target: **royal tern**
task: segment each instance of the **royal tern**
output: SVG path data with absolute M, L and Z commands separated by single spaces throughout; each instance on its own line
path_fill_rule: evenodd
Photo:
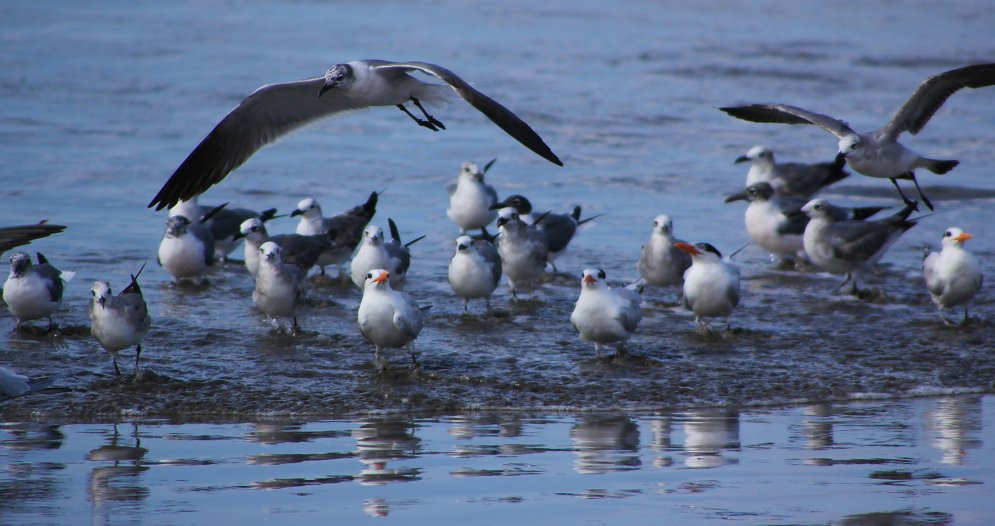
M 968 301 L 973 298 L 982 285 L 983 279 L 979 264 L 975 256 L 963 248 L 963 244 L 974 236 L 956 227 L 950 227 L 944 233 L 941 241 L 942 247 L 941 252 L 925 252 L 923 262 L 923 270 L 928 291 L 939 312 L 940 320 L 949 325 L 953 323 L 944 315 L 943 310 L 962 304 L 964 308 L 963 324 L 968 321 Z
M 361 60 L 333 66 L 321 77 L 261 86 L 218 123 L 177 169 L 148 206 L 161 209 L 204 192 L 246 161 L 259 149 L 288 133 L 312 122 L 343 112 L 375 106 L 396 106 L 420 125 L 435 131 L 445 128 L 440 121 L 428 114 L 422 104 L 446 102 L 452 90 L 526 147 L 552 163 L 563 166 L 559 159 L 532 128 L 509 110 L 478 90 L 444 67 L 422 62 L 390 62 L 382 60 Z M 416 71 L 439 78 L 446 84 L 431 84 L 419 80 L 408 74 Z M 404 105 L 409 102 L 414 104 L 425 118 L 417 117 Z
M 361 333 L 375 345 L 375 362 L 378 372 L 386 367 L 386 359 L 382 354 L 383 349 L 392 348 L 407 347 L 414 365 L 419 366 L 413 343 L 421 331 L 423 323 L 423 314 L 417 303 L 407 294 L 390 288 L 388 271 L 383 269 L 373 269 L 367 275 L 364 288 L 364 293 L 358 310 L 357 319 Z
M 625 344 L 640 322 L 642 315 L 640 305 L 641 297 L 637 290 L 626 288 L 610 288 L 605 281 L 606 275 L 602 269 L 589 269 L 582 271 L 581 287 L 580 294 L 570 317 L 571 324 L 579 333 L 582 340 L 594 343 L 597 356 L 601 358 L 601 345 L 615 343 L 617 346 L 617 356 L 622 356 L 626 354 Z
M 705 317 L 726 317 L 727 330 L 730 326 L 730 316 L 740 300 L 740 272 L 737 266 L 723 260 L 720 252 L 709 243 L 699 243 L 694 245 L 684 242 L 676 242 L 675 246 L 689 254 L 693 263 L 684 276 L 683 295 L 685 308 L 694 312 L 698 332 L 706 332 L 710 330 Z
M 913 181 L 921 198 L 928 208 L 934 208 L 920 189 L 914 173 L 915 168 L 923 168 L 938 174 L 947 173 L 959 163 L 955 160 L 942 160 L 925 158 L 896 141 L 900 134 L 907 131 L 916 135 L 950 96 L 962 88 L 979 88 L 995 85 L 995 62 L 963 67 L 937 74 L 926 79 L 883 128 L 865 133 L 854 132 L 845 121 L 786 104 L 755 104 L 744 106 L 719 108 L 724 112 L 741 119 L 756 122 L 817 125 L 839 138 L 837 160 L 845 159 L 851 168 L 863 175 L 891 180 L 908 206 L 911 202 L 901 191 L 896 179 L 909 179 Z

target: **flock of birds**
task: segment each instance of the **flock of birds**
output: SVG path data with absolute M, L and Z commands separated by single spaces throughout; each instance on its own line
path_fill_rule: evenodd
M 303 199 L 290 215 L 301 217 L 295 234 L 269 235 L 265 223 L 276 216 L 276 210 L 258 211 L 198 205 L 197 197 L 241 165 L 260 148 L 313 121 L 347 111 L 376 106 L 396 106 L 419 125 L 437 133 L 447 128 L 424 108 L 455 93 L 536 154 L 559 166 L 562 162 L 531 127 L 509 110 L 443 67 L 426 63 L 365 60 L 335 65 L 321 77 L 260 87 L 223 118 L 177 169 L 148 206 L 171 209 L 158 253 L 159 264 L 177 280 L 201 281 L 215 260 L 225 260 L 243 238 L 246 268 L 255 280 L 254 303 L 270 319 L 288 318 L 287 332 L 297 331 L 296 310 L 311 268 L 332 265 L 364 292 L 356 317 L 361 332 L 375 347 L 377 369 L 385 368 L 384 349 L 406 347 L 417 365 L 413 343 L 423 326 L 423 308 L 402 291 L 410 262 L 409 246 L 421 238 L 404 243 L 393 220 L 388 218 L 390 237 L 370 222 L 375 213 L 379 194 L 373 191 L 365 203 L 328 218 L 314 198 Z M 901 132 L 918 133 L 949 96 L 960 89 L 995 85 L 995 64 L 980 64 L 955 69 L 927 78 L 881 130 L 859 134 L 838 119 L 785 104 L 758 104 L 720 109 L 747 121 L 816 125 L 838 137 L 838 153 L 834 162 L 814 164 L 777 163 L 770 148 L 754 147 L 736 162 L 750 162 L 745 191 L 728 196 L 726 202 L 746 200 L 745 227 L 752 241 L 786 264 L 809 265 L 843 276 L 855 294 L 860 273 L 874 265 L 901 235 L 917 223 L 910 217 L 919 204 L 903 194 L 897 180 L 912 180 L 922 203 L 932 211 L 933 205 L 920 188 L 914 172 L 918 167 L 942 174 L 955 167 L 959 161 L 925 158 L 896 141 Z M 449 218 L 461 229 L 448 270 L 449 283 L 468 311 L 469 300 L 484 299 L 490 312 L 490 297 L 504 275 L 514 297 L 533 290 L 546 270 L 565 249 L 580 225 L 598 216 L 581 219 L 579 206 L 567 214 L 535 214 L 528 199 L 518 194 L 501 200 L 483 178 L 494 161 L 481 168 L 470 162 L 463 163 L 457 181 L 449 187 Z M 637 264 L 641 279 L 626 287 L 610 288 L 604 270 L 588 268 L 582 272 L 580 294 L 569 320 L 582 339 L 593 343 L 600 358 L 602 345 L 616 344 L 619 355 L 639 323 L 642 285 L 681 287 L 683 305 L 694 313 L 700 332 L 709 330 L 706 318 L 729 318 L 740 301 L 739 269 L 709 243 L 691 244 L 675 238 L 670 217 L 658 215 Z M 106 281 L 95 281 L 89 306 L 93 335 L 111 355 L 118 375 L 117 352 L 136 346 L 136 375 L 142 340 L 152 323 L 138 281 L 141 269 L 117 296 Z M 982 285 L 978 261 L 962 245 L 972 236 L 953 226 L 943 233 L 941 252 L 926 253 L 923 264 L 926 285 L 944 323 L 951 323 L 942 311 L 961 304 L 968 320 L 967 303 Z M 3 299 L 18 324 L 51 316 L 60 305 L 63 285 L 72 276 L 53 267 L 40 253 L 35 264 L 26 253 L 11 255 L 11 272 L 3 286 Z M 869 219 L 884 208 L 842 208 L 812 195 L 848 175 L 846 165 L 861 175 L 892 180 L 906 207 L 884 219 Z M 66 228 L 45 224 L 0 228 L 0 252 Z M 31 392 L 29 380 L 5 369 L 0 372 L 0 389 L 9 394 Z M 426 83 L 410 75 L 412 71 L 434 76 L 445 84 Z M 497 236 L 486 230 L 496 219 Z

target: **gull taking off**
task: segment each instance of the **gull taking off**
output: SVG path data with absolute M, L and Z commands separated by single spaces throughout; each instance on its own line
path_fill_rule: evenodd
M 358 324 L 362 334 L 375 345 L 375 363 L 378 371 L 382 371 L 388 364 L 382 354 L 383 349 L 390 348 L 407 347 L 413 363 L 417 368 L 418 364 L 413 342 L 422 329 L 423 321 L 422 311 L 414 300 L 405 293 L 391 289 L 388 270 L 374 269 L 368 273 L 365 281 L 364 292 L 357 315 Z
M 280 137 L 309 123 L 344 112 L 376 106 L 395 106 L 420 125 L 434 131 L 445 129 L 443 124 L 427 112 L 421 102 L 432 104 L 446 101 L 452 90 L 527 148 L 556 165 L 563 166 L 559 159 L 532 128 L 511 111 L 473 87 L 449 70 L 437 65 L 421 62 L 390 62 L 382 60 L 359 60 L 333 66 L 323 76 L 299 81 L 265 85 L 256 90 L 220 121 L 177 169 L 148 206 L 161 209 L 204 192 L 242 164 L 258 150 Z M 411 76 L 409 72 L 420 72 L 441 79 L 445 84 L 426 83 Z M 406 106 L 407 102 L 413 104 L 425 118 L 417 117 Z
M 571 324 L 579 333 L 582 340 L 593 342 L 598 358 L 602 358 L 601 349 L 602 344 L 617 343 L 617 356 L 624 356 L 626 352 L 625 345 L 627 340 L 636 329 L 642 317 L 640 305 L 641 299 L 639 292 L 631 288 L 614 289 L 605 284 L 606 274 L 602 269 L 585 269 L 582 273 L 580 294 L 570 317 Z
M 684 306 L 695 314 L 698 332 L 709 332 L 710 328 L 704 318 L 709 317 L 726 317 L 727 330 L 730 325 L 729 320 L 734 309 L 740 301 L 740 272 L 737 266 L 723 261 L 720 252 L 709 243 L 700 243 L 693 245 L 683 242 L 676 242 L 675 246 L 689 254 L 692 259 L 692 266 L 685 272 L 683 290 Z
M 348 260 L 357 246 L 362 241 L 364 229 L 375 214 L 378 200 L 378 192 L 372 192 L 366 202 L 329 218 L 323 217 L 321 207 L 315 199 L 307 198 L 300 201 L 297 208 L 291 213 L 291 217 L 302 215 L 296 230 L 296 234 L 309 236 L 329 234 L 334 247 L 330 250 L 324 253 L 317 263 L 321 268 L 321 273 L 324 274 L 324 266 L 332 264 L 338 265 L 341 275 L 343 263 Z
M 923 270 L 928 291 L 933 301 L 937 306 L 941 320 L 948 325 L 954 324 L 944 315 L 943 310 L 959 305 L 964 305 L 964 316 L 962 324 L 968 322 L 968 301 L 973 298 L 982 285 L 983 277 L 977 260 L 974 255 L 964 249 L 963 244 L 974 236 L 958 228 L 950 227 L 944 233 L 941 241 L 942 247 L 940 252 L 925 251 L 923 262 Z
M 497 212 L 490 208 L 498 202 L 498 197 L 494 188 L 484 182 L 484 176 L 496 159 L 486 164 L 482 171 L 475 162 L 463 162 L 456 183 L 447 186 L 450 200 L 447 215 L 460 229 L 461 235 L 472 229 L 482 229 L 491 223 L 497 217 Z
M 281 247 L 281 258 L 284 263 L 293 265 L 299 268 L 302 276 L 306 276 L 307 272 L 315 265 L 322 254 L 332 249 L 333 245 L 329 235 L 323 234 L 310 236 L 295 234 L 286 234 L 270 236 L 264 224 L 260 218 L 254 217 L 243 221 L 236 239 L 245 237 L 244 261 L 248 271 L 255 278 L 258 272 L 260 257 L 260 248 L 266 241 L 273 241 Z
M 643 245 L 641 255 L 637 265 L 637 269 L 646 284 L 661 286 L 679 286 L 683 284 L 684 274 L 691 264 L 691 258 L 689 254 L 673 245 L 683 240 L 673 238 L 673 224 L 669 216 L 661 214 L 654 218 L 652 231 L 649 240 Z
M 268 317 L 273 319 L 274 323 L 278 323 L 277 318 L 284 317 L 292 320 L 287 333 L 294 334 L 299 327 L 295 313 L 296 304 L 301 294 L 300 280 L 301 276 L 298 267 L 283 264 L 280 246 L 270 240 L 261 245 L 258 273 L 255 280 L 255 288 L 252 295 L 253 300 L 259 309 Z
M 136 280 L 144 268 L 144 264 L 136 275 L 132 275 L 130 284 L 116 296 L 112 294 L 109 282 L 100 280 L 94 282 L 91 292 L 92 297 L 89 301 L 89 314 L 91 321 L 91 332 L 104 349 L 111 355 L 116 376 L 121 375 L 116 358 L 119 351 L 136 346 L 135 376 L 139 376 L 139 360 L 141 352 L 141 342 L 151 326 L 151 319 L 141 290 Z
M 514 299 L 518 300 L 517 291 L 532 291 L 545 269 L 548 253 L 548 241 L 545 233 L 521 220 L 514 208 L 504 208 L 499 211 L 497 223 L 499 232 L 497 248 L 502 264 L 502 269 L 506 277 Z
M 392 219 L 388 218 L 388 222 L 391 233 L 391 240 L 385 241 L 383 230 L 377 226 L 370 226 L 366 228 L 362 245 L 353 257 L 350 264 L 352 281 L 358 288 L 364 288 L 368 273 L 375 269 L 386 269 L 390 275 L 391 287 L 397 290 L 401 290 L 405 284 L 407 272 L 410 266 L 411 255 L 408 247 L 425 237 L 419 237 L 403 245 L 397 227 Z
M 60 307 L 65 284 L 76 274 L 72 272 L 63 272 L 53 267 L 41 253 L 37 253 L 38 265 L 32 265 L 30 256 L 22 252 L 14 252 L 10 258 L 11 272 L 4 284 L 2 298 L 15 318 L 17 329 L 24 322 L 47 317 L 50 331 L 54 327 L 51 316 Z
M 916 135 L 948 98 L 961 88 L 979 88 L 995 85 L 995 63 L 966 66 L 930 77 L 924 81 L 884 127 L 878 130 L 864 133 L 855 132 L 842 120 L 785 104 L 757 104 L 719 109 L 737 118 L 755 122 L 817 125 L 839 138 L 837 160 L 843 159 L 857 172 L 866 176 L 890 179 L 908 206 L 911 202 L 901 191 L 896 179 L 909 179 L 913 181 L 921 198 L 928 208 L 933 209 L 932 205 L 922 193 L 913 171 L 917 168 L 924 168 L 938 174 L 945 174 L 959 163 L 955 160 L 942 160 L 925 158 L 896 141 L 900 134 L 907 131 Z
M 835 274 L 846 274 L 840 288 L 851 282 L 850 294 L 858 294 L 858 274 L 876 263 L 894 242 L 906 231 L 914 226 L 916 222 L 907 220 L 915 208 L 915 203 L 911 203 L 894 215 L 876 221 L 862 221 L 856 220 L 834 221 L 832 208 L 826 200 L 814 199 L 800 209 L 811 218 L 806 227 L 803 238 L 804 248 L 811 261 L 825 271 Z
M 451 260 L 448 270 L 448 280 L 454 292 L 460 297 L 464 299 L 464 312 L 468 312 L 468 304 L 471 299 L 481 298 L 485 299 L 487 311 L 490 312 L 490 296 L 496 288 L 502 275 L 502 263 L 497 250 L 491 242 L 486 240 L 475 240 L 469 236 L 463 235 L 456 239 L 456 251 Z
M 749 186 L 759 182 L 769 183 L 779 195 L 807 199 L 825 187 L 849 176 L 849 172 L 844 171 L 845 159 L 838 158 L 832 162 L 814 163 L 776 163 L 772 149 L 764 146 L 754 146 L 744 155 L 737 158 L 736 163 L 749 162 L 751 166 L 747 174 L 746 185 Z

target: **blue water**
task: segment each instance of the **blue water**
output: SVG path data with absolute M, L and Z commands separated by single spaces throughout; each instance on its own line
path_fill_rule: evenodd
M 57 373 L 62 393 L 22 399 L 0 406 L 0 415 L 52 415 L 85 420 L 96 415 L 351 414 L 373 408 L 458 411 L 470 408 L 657 408 L 831 400 L 868 396 L 991 391 L 995 368 L 992 290 L 984 286 L 973 306 L 975 322 L 962 330 L 942 327 L 920 281 L 920 250 L 953 224 L 977 235 L 969 244 L 990 276 L 995 245 L 991 218 L 995 90 L 965 90 L 954 95 L 909 145 L 933 156 L 963 161 L 949 176 L 922 175 L 926 191 L 936 196 L 937 210 L 896 244 L 867 283 L 885 292 L 884 300 L 864 303 L 834 294 L 834 276 L 774 271 L 762 250 L 751 246 L 736 257 L 744 276 L 743 303 L 734 316 L 732 333 L 699 337 L 689 314 L 675 305 L 676 290 L 648 290 L 645 315 L 629 363 L 600 363 L 568 324 L 580 269 L 598 266 L 619 282 L 636 278 L 635 261 L 655 215 L 668 212 L 680 237 L 710 242 L 728 254 L 746 242 L 741 206 L 721 201 L 743 183 L 745 168 L 731 162 L 756 143 L 774 144 L 783 160 L 825 161 L 835 154 L 835 139 L 814 127 L 752 124 L 729 118 L 717 106 L 777 100 L 841 116 L 858 129 L 876 128 L 930 74 L 995 57 L 994 15 L 986 2 L 892 4 L 865 2 L 743 4 L 633 2 L 622 5 L 574 1 L 508 4 L 483 2 L 371 2 L 8 3 L 0 8 L 0 225 L 46 220 L 70 226 L 65 233 L 32 244 L 58 267 L 78 272 L 55 319 L 62 331 L 12 333 L 13 318 L 0 315 L 0 361 L 30 375 Z M 187 154 L 228 110 L 261 84 L 320 75 L 330 64 L 365 57 L 436 62 L 451 69 L 528 120 L 566 164 L 560 169 L 530 153 L 463 102 L 434 111 L 449 129 L 437 134 L 416 126 L 394 108 L 379 108 L 320 123 L 266 148 L 203 197 L 204 202 L 288 212 L 302 197 L 315 196 L 330 213 L 361 203 L 371 190 L 385 190 L 374 223 L 396 219 L 404 237 L 428 236 L 416 245 L 407 291 L 433 308 L 417 346 L 422 353 L 423 371 L 379 375 L 372 369 L 372 349 L 356 330 L 357 289 L 320 282 L 298 316 L 305 333 L 297 339 L 274 333 L 251 303 L 252 280 L 237 264 L 215 271 L 206 291 L 176 287 L 154 261 L 165 217 L 144 207 Z M 457 230 L 447 221 L 445 184 L 454 180 L 461 161 L 496 159 L 488 177 L 502 195 L 525 193 L 539 208 L 565 211 L 579 203 L 585 216 L 605 213 L 579 234 L 536 300 L 513 306 L 504 286 L 493 299 L 503 317 L 466 316 L 444 279 Z M 88 334 L 86 305 L 92 280 L 109 279 L 116 291 L 147 261 L 142 280 L 155 323 L 144 344 L 143 368 L 151 373 L 137 384 L 114 381 L 108 357 Z M 895 205 L 899 202 L 887 182 L 853 176 L 824 195 L 838 203 Z M 292 219 L 274 220 L 270 232 L 292 232 Z M 123 353 L 122 366 L 130 372 L 131 354 Z

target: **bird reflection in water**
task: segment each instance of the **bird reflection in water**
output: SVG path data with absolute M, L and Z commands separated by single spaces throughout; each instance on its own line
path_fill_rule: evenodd
M 638 470 L 642 464 L 639 455 L 639 428 L 630 418 L 623 416 L 594 416 L 583 418 L 571 428 L 570 435 L 576 457 L 574 464 L 575 471 L 580 474 L 597 474 L 616 471 Z
M 150 489 L 142 484 L 139 475 L 150 468 L 141 462 L 148 450 L 140 446 L 139 427 L 132 422 L 132 432 L 128 438 L 124 438 L 119 434 L 117 424 L 113 425 L 108 444 L 92 450 L 86 456 L 87 460 L 101 463 L 91 470 L 89 480 L 89 492 L 92 508 L 92 523 L 97 524 L 110 523 L 114 513 L 115 505 L 121 503 L 126 505 L 138 503 L 145 500 L 150 495 Z M 134 445 L 123 445 L 124 441 Z
M 925 428 L 932 433 L 931 443 L 942 452 L 941 462 L 945 464 L 960 465 L 964 463 L 968 449 L 978 449 L 983 445 L 980 437 L 982 426 L 982 398 L 978 396 L 957 396 L 937 399 L 925 413 Z
M 365 485 L 382 485 L 392 482 L 412 481 L 420 479 L 420 469 L 405 467 L 389 467 L 387 462 L 416 458 L 420 451 L 421 439 L 414 435 L 415 424 L 412 420 L 390 419 L 360 419 L 360 425 L 351 431 L 352 437 L 356 439 L 356 457 L 366 466 L 354 479 Z
M 727 457 L 722 454 L 723 450 L 739 451 L 740 447 L 739 429 L 740 423 L 739 411 L 721 409 L 719 410 L 706 410 L 690 411 L 684 414 L 682 419 L 685 436 L 684 448 L 686 457 L 684 463 L 687 468 L 713 468 L 728 464 L 738 463 L 738 459 Z

